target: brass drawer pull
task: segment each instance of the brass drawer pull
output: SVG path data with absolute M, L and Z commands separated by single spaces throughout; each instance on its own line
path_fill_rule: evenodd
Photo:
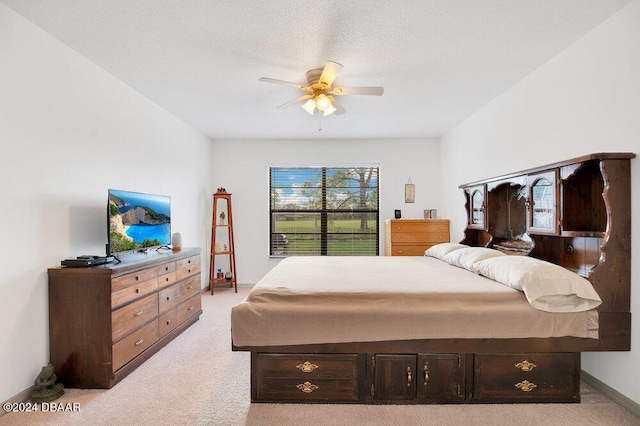
M 140 316 L 144 313 L 143 312 L 142 310 L 137 312 L 133 315 L 136 317 Z
M 515 367 L 525 372 L 532 371 L 535 367 L 536 369 L 537 365 L 528 361 L 529 360 L 525 360 L 516 364 L 515 363 Z
M 538 386 L 526 380 L 522 381 L 522 382 L 515 384 L 515 387 L 523 391 L 524 392 L 530 392 L 535 388 Z
M 411 385 L 412 378 L 411 369 L 410 367 L 407 367 L 407 386 L 410 387 Z
M 428 363 L 425 363 L 423 371 L 424 371 L 424 386 L 426 386 L 428 382 L 429 378 L 428 365 Z
M 135 342 L 135 346 L 138 346 L 142 344 L 144 340 L 143 339 L 139 339 L 139 340 Z
M 299 364 L 295 367 L 297 368 L 303 372 L 308 373 L 313 371 L 319 367 L 315 364 L 310 363 L 309 361 L 305 361 L 304 363 L 300 364 Z
M 300 384 L 296 385 L 296 387 L 305 393 L 311 393 L 319 388 L 318 387 L 318 386 L 309 382 L 307 382 Z

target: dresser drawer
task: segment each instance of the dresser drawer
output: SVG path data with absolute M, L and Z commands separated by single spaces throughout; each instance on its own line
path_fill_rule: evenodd
M 176 268 L 177 262 L 168 262 L 156 268 L 156 272 L 158 276 L 164 275 L 176 271 Z
M 392 244 L 391 251 L 390 255 L 395 256 L 424 256 L 425 251 L 433 245 L 423 244 L 418 245 L 402 244 Z
M 428 243 L 435 244 L 449 241 L 449 232 L 444 233 L 391 233 L 391 243 Z
M 177 305 L 177 317 L 176 319 L 178 324 L 183 322 L 201 310 L 201 297 L 199 293 L 197 295 Z
M 200 275 L 195 275 L 197 276 L 192 276 L 181 282 L 177 286 L 177 298 L 178 302 L 185 300 L 199 293 L 200 291 Z
M 176 269 L 177 271 L 177 281 L 200 272 L 200 256 L 194 256 L 188 258 L 177 261 Z
M 175 308 L 177 301 L 178 290 L 177 286 L 174 286 L 164 289 L 159 292 L 159 303 L 158 301 L 159 313 L 162 314 L 171 309 Z
M 114 372 L 119 369 L 128 362 L 149 347 L 158 340 L 158 323 L 154 321 L 137 330 L 130 335 L 113 345 L 112 349 L 113 357 L 113 370 Z
M 118 306 L 147 294 L 157 289 L 158 280 L 155 277 L 149 280 L 141 282 L 112 293 L 111 298 L 111 306 L 114 307 Z
M 114 342 L 154 318 L 158 315 L 158 293 L 155 293 L 131 304 L 123 307 L 112 312 L 112 337 Z
M 116 292 L 120 290 L 124 289 L 128 287 L 139 285 L 144 282 L 157 278 L 158 275 L 156 267 L 144 270 L 134 273 L 120 276 L 112 279 L 111 288 L 112 292 Z
M 162 337 L 168 333 L 172 330 L 179 324 L 177 320 L 177 309 L 173 308 L 160 316 L 158 320 L 158 326 L 159 336 Z
M 418 221 L 402 220 L 391 220 L 391 233 L 449 233 L 449 221 L 444 221 L 420 220 Z
M 504 399 L 514 402 L 543 402 L 548 400 L 568 402 L 579 402 L 579 377 L 580 361 L 579 354 L 569 353 L 551 353 L 547 354 L 537 353 L 536 354 L 474 355 L 473 399 L 482 402 L 500 402 Z
M 158 279 L 158 288 L 161 288 L 166 287 L 173 284 L 177 281 L 177 276 L 175 271 L 173 272 L 167 273 L 159 276 Z
M 276 398 L 291 401 L 358 401 L 358 356 L 354 354 L 327 355 L 313 354 L 304 355 L 264 354 L 256 354 L 257 370 L 257 382 L 256 395 L 257 399 L 266 401 Z

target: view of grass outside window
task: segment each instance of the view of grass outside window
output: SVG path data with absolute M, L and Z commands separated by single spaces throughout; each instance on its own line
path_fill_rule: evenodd
M 378 167 L 359 167 L 270 167 L 270 256 L 327 255 L 379 255 L 379 236 Z

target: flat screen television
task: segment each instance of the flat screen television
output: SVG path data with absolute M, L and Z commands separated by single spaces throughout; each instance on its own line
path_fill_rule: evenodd
M 153 247 L 157 248 L 169 245 L 171 241 L 171 202 L 169 196 L 157 195 L 119 190 L 108 189 L 108 234 L 107 255 L 130 251 L 143 251 Z

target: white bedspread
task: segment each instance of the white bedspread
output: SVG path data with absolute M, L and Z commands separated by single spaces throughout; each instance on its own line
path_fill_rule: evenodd
M 231 314 L 232 335 L 234 346 L 264 346 L 421 339 L 458 338 L 498 338 L 559 337 L 567 336 L 597 338 L 597 311 L 570 313 L 550 313 L 534 309 L 527 301 L 523 293 L 489 279 L 430 257 L 359 257 L 294 257 L 285 259 L 261 279 L 243 302 L 233 308 Z

